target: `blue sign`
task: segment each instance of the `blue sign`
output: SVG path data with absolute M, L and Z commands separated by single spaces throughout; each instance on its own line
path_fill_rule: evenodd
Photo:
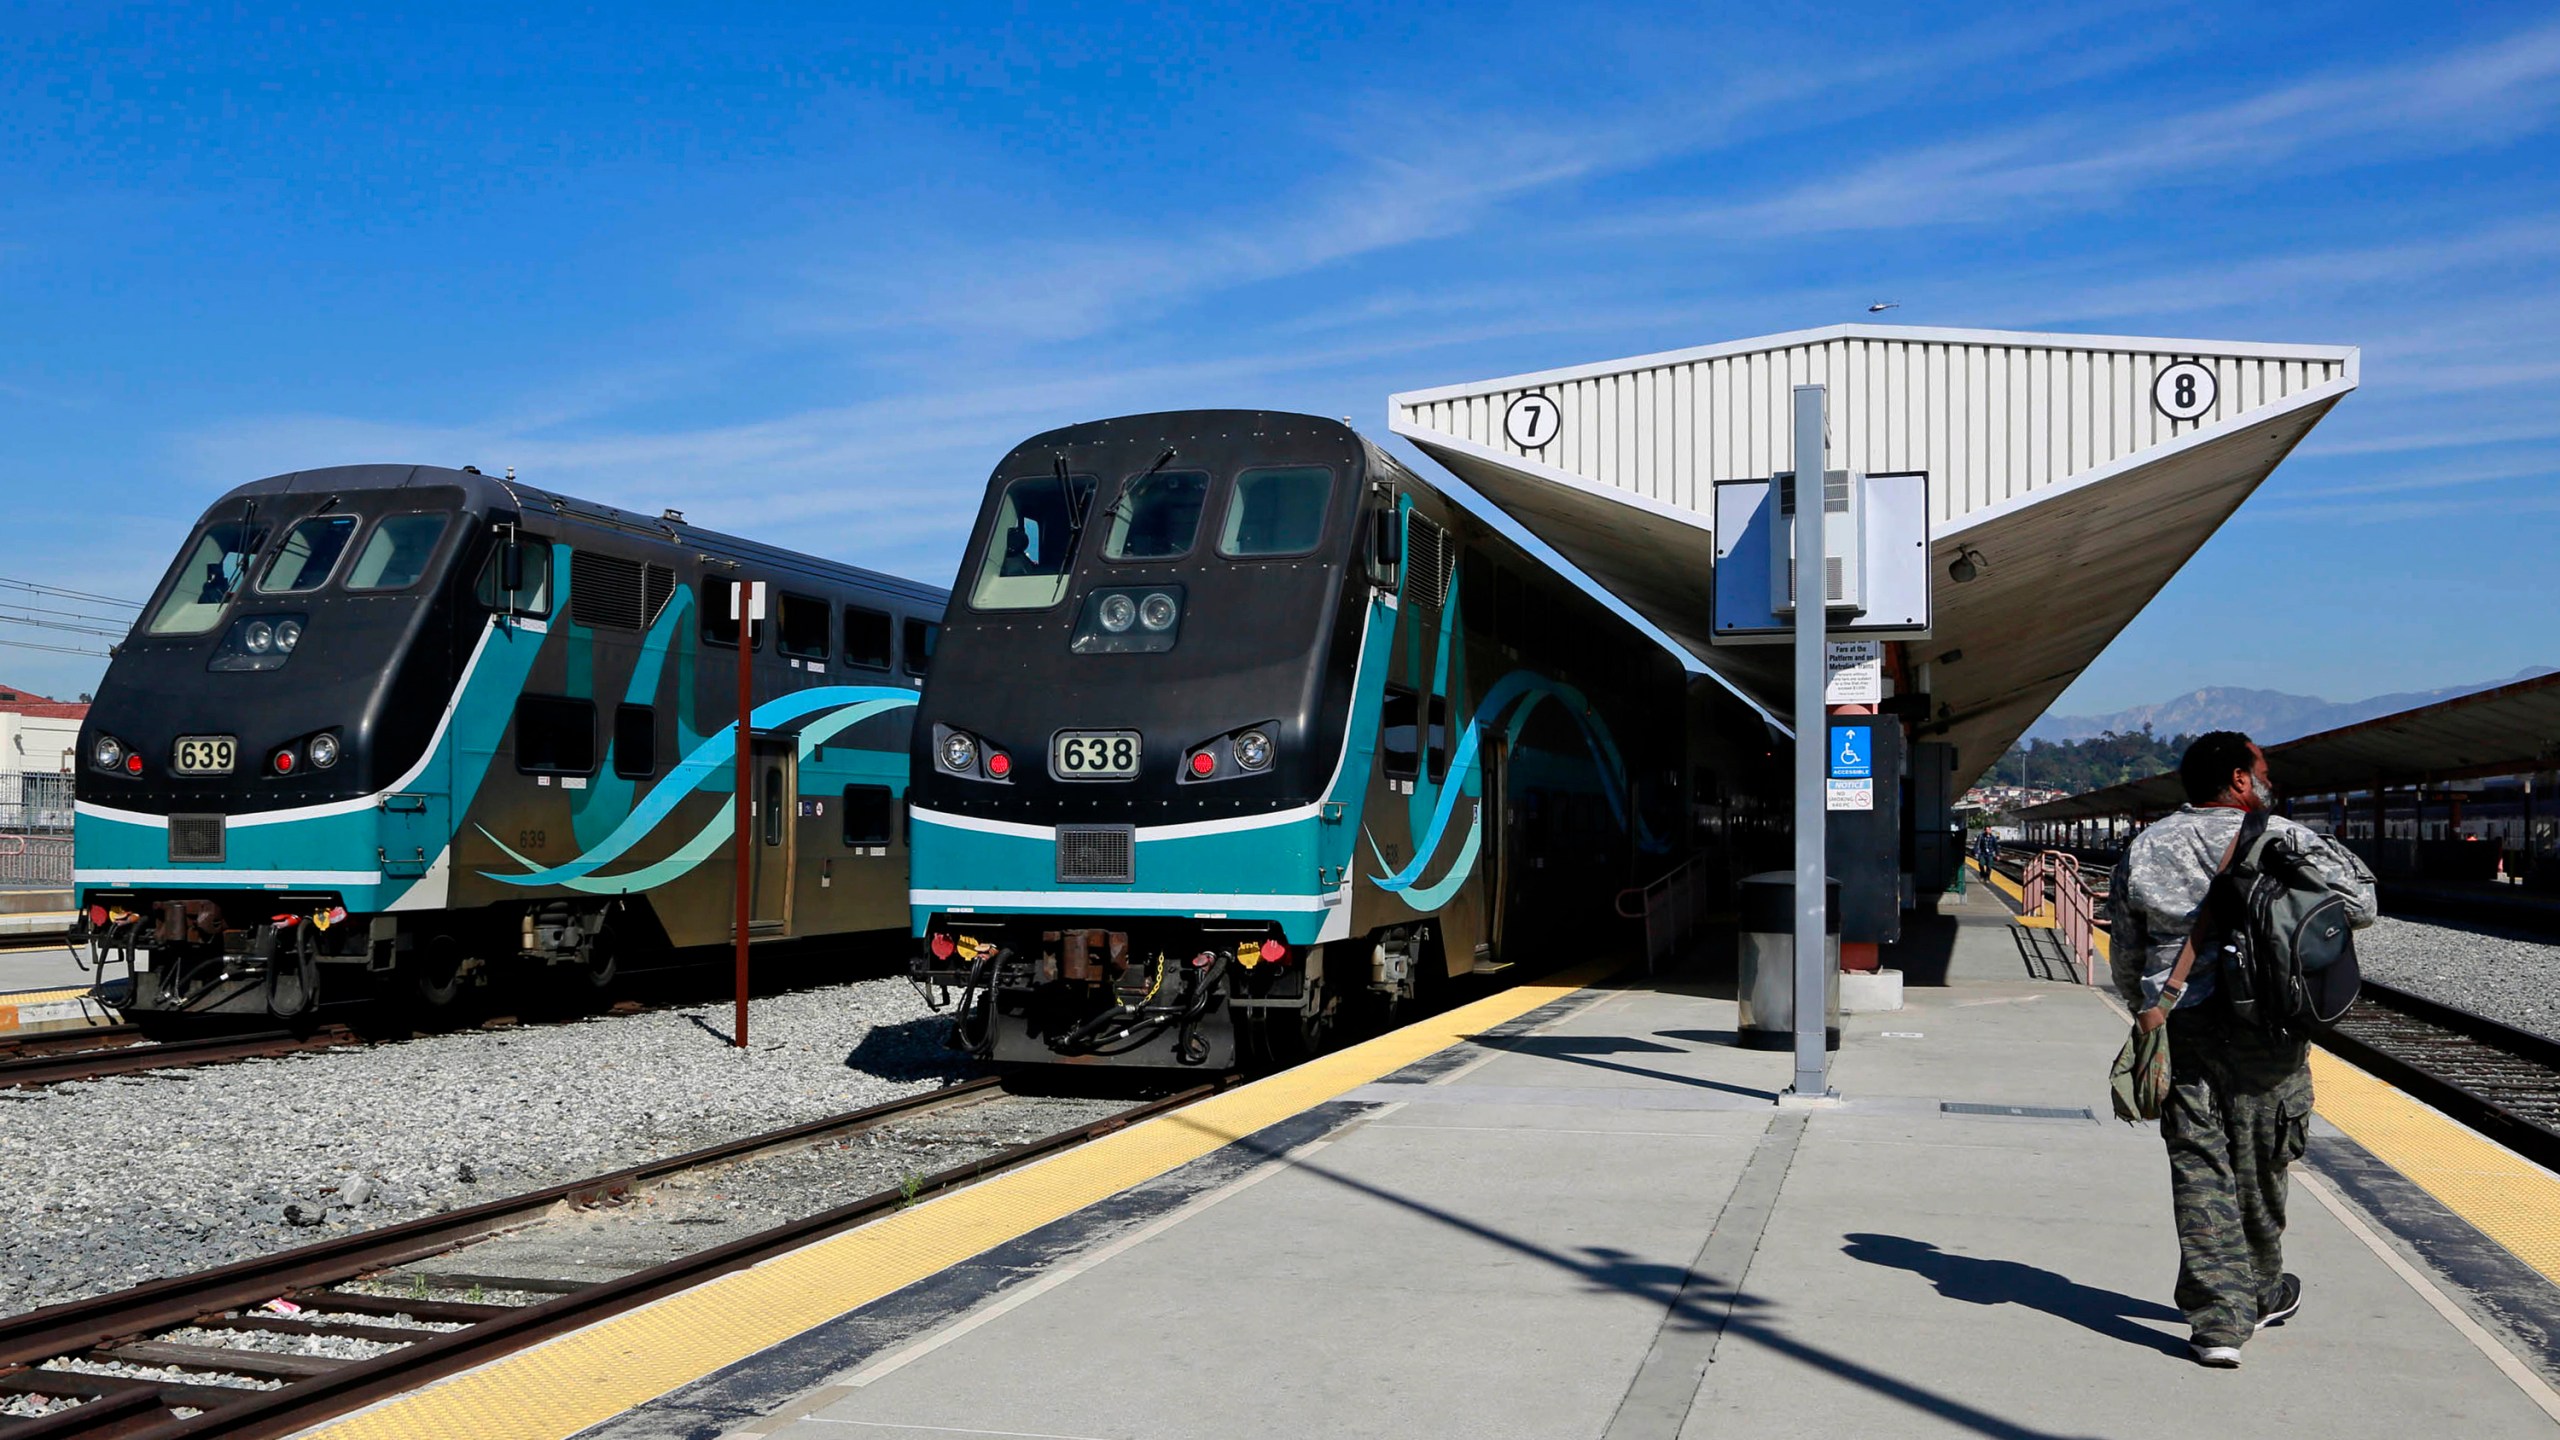
M 1871 725 L 1839 725 L 1830 727 L 1828 777 L 1836 779 L 1872 779 L 1874 774 L 1872 732 Z

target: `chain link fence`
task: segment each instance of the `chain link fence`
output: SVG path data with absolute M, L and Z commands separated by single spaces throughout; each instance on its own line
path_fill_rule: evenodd
M 72 882 L 72 779 L 69 775 L 0 771 L 0 889 L 68 889 Z

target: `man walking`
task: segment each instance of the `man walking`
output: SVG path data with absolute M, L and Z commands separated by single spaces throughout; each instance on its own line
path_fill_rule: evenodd
M 2274 805 L 2265 756 L 2245 735 L 2224 730 L 2197 737 L 2180 761 L 2180 779 L 2189 803 L 2149 826 L 2128 845 L 2111 899 L 2113 980 L 2144 1030 L 2169 1027 L 2171 1088 L 2159 1121 L 2171 1166 L 2173 1208 L 2182 1258 L 2174 1296 L 2192 1329 L 2191 1354 L 2201 1365 L 2238 1366 L 2241 1346 L 2255 1331 L 2288 1319 L 2300 1306 L 2301 1282 L 2281 1268 L 2289 1167 L 2304 1151 L 2313 1096 L 2305 1042 L 2241 1025 L 2216 1003 L 2212 947 L 2200 944 L 2182 990 L 2169 983 L 2216 873 L 2222 868 L 2247 814 Z M 2289 846 L 2346 903 L 2353 926 L 2366 927 L 2378 914 L 2372 873 L 2357 856 L 2332 840 L 2280 816 L 2266 820 L 2271 840 Z

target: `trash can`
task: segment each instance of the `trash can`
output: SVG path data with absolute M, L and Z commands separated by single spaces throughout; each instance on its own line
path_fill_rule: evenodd
M 1738 986 L 1740 1044 L 1749 1049 L 1791 1050 L 1794 1045 L 1795 1005 L 1795 873 L 1771 870 L 1744 878 L 1740 907 L 1741 933 Z M 1840 888 L 1837 879 L 1826 881 L 1827 906 L 1823 964 L 1825 983 L 1825 1048 L 1838 1049 L 1840 1037 Z

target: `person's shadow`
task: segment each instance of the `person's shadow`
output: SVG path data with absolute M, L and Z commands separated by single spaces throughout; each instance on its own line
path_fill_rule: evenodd
M 1892 1235 L 1857 1233 L 1844 1236 L 1844 1254 L 1868 1263 L 1903 1269 L 1929 1280 L 1943 1297 L 1977 1305 L 2019 1304 L 2074 1323 L 2112 1339 L 2174 1355 L 2186 1354 L 2184 1339 L 2137 1322 L 2148 1320 L 2183 1324 L 2183 1313 L 2169 1306 L 2078 1283 L 2052 1271 L 2014 1261 L 1983 1259 L 1953 1254 L 1927 1242 Z

